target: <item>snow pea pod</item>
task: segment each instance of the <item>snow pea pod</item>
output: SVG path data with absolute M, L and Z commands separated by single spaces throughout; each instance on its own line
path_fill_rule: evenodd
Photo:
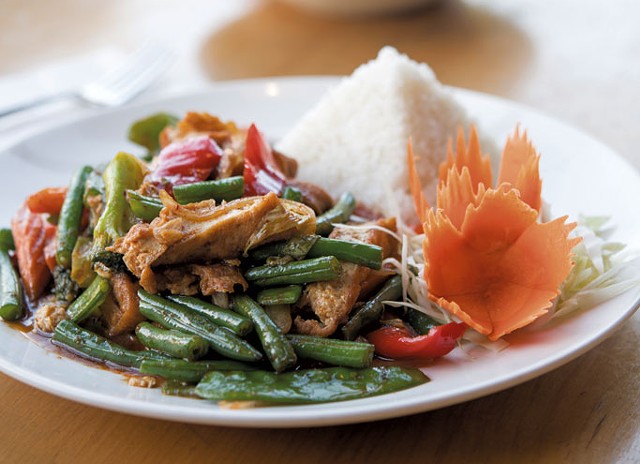
M 168 126 L 173 126 L 178 122 L 179 118 L 171 114 L 159 112 L 136 121 L 130 126 L 128 134 L 128 139 L 137 144 L 148 149 L 147 157 L 149 161 L 160 149 L 160 133 Z
M 124 152 L 119 152 L 108 164 L 103 174 L 103 178 L 105 186 L 105 207 L 94 229 L 94 250 L 104 249 L 119 237 L 125 235 L 136 220 L 132 212 L 126 198 L 126 190 L 136 190 L 143 181 L 145 168 L 135 156 Z
M 317 369 L 300 370 L 278 374 L 266 371 L 213 371 L 206 374 L 196 388 L 196 394 L 203 398 L 218 401 L 257 401 L 280 404 L 306 404 L 357 399 L 399 391 L 426 383 L 430 380 L 419 369 L 397 367 L 374 367 L 362 369 L 352 369 L 340 367 Z

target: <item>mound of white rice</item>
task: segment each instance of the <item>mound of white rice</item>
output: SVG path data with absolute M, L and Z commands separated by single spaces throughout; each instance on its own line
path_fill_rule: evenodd
M 464 110 L 452 97 L 450 93 L 436 78 L 432 70 L 425 64 L 415 62 L 391 47 L 383 47 L 376 59 L 362 65 L 325 95 L 277 145 L 278 150 L 300 161 L 298 179 L 316 183 L 336 197 L 343 192 L 350 190 L 361 202 L 380 209 L 386 215 L 401 215 L 406 219 L 413 211 L 407 179 L 406 150 L 410 136 L 418 159 L 417 167 L 429 200 L 434 204 L 438 165 L 445 158 L 448 139 L 454 137 L 459 127 L 468 128 L 469 122 Z

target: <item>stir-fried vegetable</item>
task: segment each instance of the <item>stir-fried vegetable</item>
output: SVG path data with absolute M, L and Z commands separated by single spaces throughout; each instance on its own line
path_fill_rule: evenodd
M 69 320 L 63 320 L 57 326 L 53 335 L 53 343 L 66 347 L 75 353 L 84 357 L 94 360 L 112 363 L 117 366 L 138 368 L 144 359 L 164 359 L 165 356 L 155 351 L 148 350 L 138 351 L 133 351 L 125 348 L 109 340 L 83 328 Z
M 366 335 L 367 339 L 375 346 L 376 353 L 386 358 L 395 359 L 416 359 L 420 360 L 433 359 L 446 355 L 456 346 L 456 342 L 461 338 L 467 327 L 464 323 L 451 322 L 451 323 L 432 328 L 427 335 L 412 336 L 406 328 L 393 326 L 385 326 Z
M 136 121 L 130 126 L 128 133 L 128 139 L 133 142 L 147 149 L 148 151 L 146 159 L 151 160 L 157 153 L 160 149 L 160 136 L 163 130 L 168 126 L 175 125 L 179 120 L 176 116 L 163 112 L 159 112 Z
M 187 360 L 194 360 L 200 358 L 206 354 L 208 350 L 208 344 L 204 339 L 196 335 L 186 334 L 176 330 L 169 330 L 163 329 L 146 322 L 142 322 L 137 326 L 135 332 L 138 339 L 147 348 L 156 350 L 164 353 L 170 356 Z
M 270 147 L 258 130 L 255 125 L 251 125 L 248 129 L 244 157 L 244 183 L 245 195 L 263 195 L 269 192 L 280 194 L 286 186 L 286 178 L 277 164 Z
M 195 392 L 202 397 L 218 401 L 257 401 L 282 404 L 305 404 L 332 401 L 342 401 L 379 395 L 420 385 L 430 380 L 420 370 L 397 367 L 375 367 L 357 370 L 338 367 L 333 368 L 302 370 L 280 374 L 263 371 L 214 371 L 207 374 L 197 386 Z
M 212 350 L 231 359 L 242 361 L 256 361 L 262 359 L 262 354 L 245 341 L 227 330 L 218 326 L 208 318 L 185 306 L 148 293 L 140 289 L 140 310 L 144 316 L 168 329 L 174 329 L 202 337 L 208 342 Z
M 19 318 L 23 312 L 22 290 L 21 290 L 17 274 L 14 269 L 7 250 L 5 249 L 0 249 L 0 318 L 7 320 L 15 320 Z
M 121 151 L 105 167 L 81 167 L 67 187 L 42 189 L 29 197 L 12 220 L 11 231 L 0 228 L 0 319 L 16 320 L 36 309 L 37 330 L 53 333 L 52 343 L 88 359 L 164 379 L 162 392 L 221 401 L 253 401 L 262 404 L 302 404 L 363 398 L 417 386 L 429 380 L 417 369 L 374 367 L 374 357 L 426 363 L 471 340 L 484 345 L 536 319 L 555 303 L 556 317 L 639 284 L 637 274 L 628 273 L 629 265 L 640 261 L 623 259 L 620 245 L 606 242 L 598 221 L 590 220 L 574 232 L 564 218 L 542 223 L 538 156 L 525 135 L 515 134 L 507 143 L 495 188 L 489 159 L 482 157 L 474 129 L 467 146 L 463 135 L 439 169 L 438 210 L 431 209 L 422 190 L 410 146 L 408 152 L 409 182 L 419 224 L 406 225 L 395 218 L 379 218 L 346 192 L 336 201 L 319 187 L 295 179 L 297 162 L 273 150 L 254 124 L 246 131 L 205 113 L 189 113 L 182 121 L 162 112 L 134 123 L 128 138 L 148 150 L 148 163 Z M 544 273 L 530 271 L 533 265 L 545 269 Z
M 106 196 L 104 209 L 95 227 L 93 234 L 95 250 L 101 250 L 112 244 L 117 238 L 123 236 L 136 221 L 126 200 L 126 190 L 137 189 L 140 185 L 144 177 L 144 168 L 140 161 L 132 155 L 120 151 L 112 160 L 105 169 L 103 176 Z
M 67 269 L 71 267 L 72 253 L 80 232 L 82 215 L 84 206 L 83 201 L 85 190 L 85 183 L 92 170 L 90 166 L 83 166 L 72 179 L 66 193 L 65 198 L 60 211 L 60 215 L 58 221 L 57 242 L 58 246 L 56 254 L 57 264 Z
M 219 146 L 207 136 L 201 136 L 190 139 L 173 143 L 163 148 L 154 161 L 148 180 L 161 184 L 178 185 L 191 183 L 206 180 L 217 166 L 221 158 L 221 151 Z M 134 189 L 138 186 L 130 188 Z

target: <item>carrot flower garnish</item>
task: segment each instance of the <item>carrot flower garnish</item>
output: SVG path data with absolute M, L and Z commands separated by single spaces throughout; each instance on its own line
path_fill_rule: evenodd
M 546 313 L 559 293 L 560 286 L 572 268 L 572 249 L 581 239 L 568 237 L 575 224 L 565 224 L 567 216 L 545 223 L 539 222 L 541 182 L 539 175 L 539 156 L 527 138 L 517 131 L 508 141 L 503 154 L 497 187 L 491 186 L 491 167 L 487 157 L 482 157 L 474 128 L 467 147 L 462 134 L 458 135 L 456 155 L 450 149 L 447 159 L 440 167 L 436 209 L 423 210 L 417 215 L 423 218 L 425 267 L 424 274 L 430 299 L 471 327 L 493 340 L 527 325 Z

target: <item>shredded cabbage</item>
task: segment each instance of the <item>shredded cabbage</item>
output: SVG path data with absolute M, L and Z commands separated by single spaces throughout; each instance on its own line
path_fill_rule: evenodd
M 622 243 L 607 241 L 613 229 L 608 226 L 608 218 L 602 217 L 580 217 L 574 233 L 582 237 L 582 242 L 574 248 L 574 267 L 563 284 L 551 318 L 563 317 L 579 310 L 584 310 L 590 308 L 616 296 L 640 284 L 640 257 L 637 252 L 628 251 Z

